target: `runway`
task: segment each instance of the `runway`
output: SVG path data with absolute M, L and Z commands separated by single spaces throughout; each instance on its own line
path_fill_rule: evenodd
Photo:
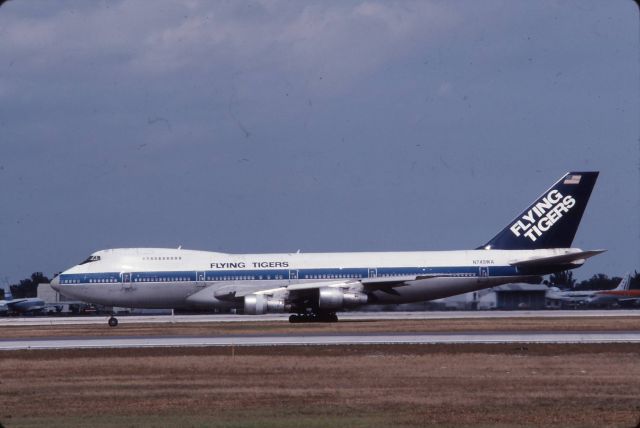
M 338 314 L 340 320 L 349 321 L 395 320 L 461 319 L 550 318 L 618 317 L 640 317 L 640 310 L 541 310 L 539 311 L 445 311 L 423 312 L 347 312 Z M 251 322 L 260 322 L 287 321 L 290 314 L 244 315 L 220 314 L 207 314 L 203 315 L 119 315 L 118 319 L 121 324 L 150 323 L 210 323 Z M 12 317 L 0 318 L 0 327 L 10 326 L 82 325 L 105 324 L 109 316 L 41 317 L 35 316 L 33 317 Z
M 540 343 L 554 344 L 619 343 L 640 343 L 640 330 L 638 326 L 640 310 L 600 310 L 578 311 L 566 311 L 367 312 L 340 313 L 341 322 L 334 324 L 288 324 L 288 314 L 273 314 L 260 316 L 240 315 L 165 315 L 119 316 L 120 326 L 115 328 L 106 327 L 107 316 L 65 317 L 29 317 L 0 319 L 0 325 L 6 329 L 5 339 L 0 339 L 0 350 L 180 347 L 237 346 L 309 346 L 399 344 L 511 344 Z M 397 329 L 402 324 L 407 330 Z
M 0 340 L 0 350 L 86 349 L 105 348 L 189 347 L 226 346 L 304 346 L 406 344 L 575 344 L 602 343 L 640 343 L 640 333 L 632 332 L 522 332 L 512 333 L 490 332 L 465 333 L 393 334 L 367 334 L 351 335 L 347 334 L 311 335 L 243 336 L 197 337 L 109 337 L 45 339 L 18 339 Z

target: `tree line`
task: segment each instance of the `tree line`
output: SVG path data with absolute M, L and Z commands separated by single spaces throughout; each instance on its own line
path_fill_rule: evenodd
M 551 274 L 547 283 L 551 286 L 555 286 L 564 289 L 569 289 L 578 291 L 587 290 L 598 290 L 613 289 L 619 284 L 623 277 L 609 277 L 605 274 L 601 273 L 594 274 L 591 278 L 578 282 L 573 277 L 573 271 L 563 271 L 556 274 Z M 629 289 L 640 289 L 640 274 L 637 270 L 631 275 Z
M 37 297 L 37 288 L 38 284 L 43 283 L 49 283 L 50 279 L 41 272 L 33 272 L 30 277 L 19 281 L 19 283 L 10 285 L 11 294 L 13 295 L 13 298 L 22 298 Z M 2 288 L 2 299 L 4 299 L 4 295 L 5 291 Z

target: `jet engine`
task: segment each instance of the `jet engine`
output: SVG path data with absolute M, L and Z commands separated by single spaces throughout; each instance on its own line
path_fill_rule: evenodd
M 339 309 L 349 307 L 353 307 L 366 304 L 368 300 L 368 296 L 362 292 L 348 291 L 346 292 L 338 288 L 323 287 L 319 289 L 319 299 L 318 303 L 320 309 Z
M 284 300 L 271 298 L 262 294 L 251 294 L 244 297 L 244 314 L 259 315 L 267 313 L 281 313 L 285 311 L 285 304 Z

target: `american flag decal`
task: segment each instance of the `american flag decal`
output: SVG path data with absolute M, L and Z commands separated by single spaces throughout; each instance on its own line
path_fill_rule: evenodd
M 581 179 L 581 175 L 570 175 L 564 180 L 563 184 L 567 185 L 575 185 L 579 184 Z

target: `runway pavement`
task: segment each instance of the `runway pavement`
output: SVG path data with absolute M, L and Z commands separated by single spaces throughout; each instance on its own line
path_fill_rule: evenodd
M 518 343 L 640 343 L 640 332 L 630 331 L 513 331 L 478 331 L 472 332 L 446 331 L 434 333 L 355 333 L 351 332 L 337 333 L 312 333 L 303 335 L 298 332 L 287 334 L 242 335 L 198 336 L 116 336 L 78 336 L 0 339 L 0 350 L 37 349 L 125 348 L 205 346 L 347 345 L 386 344 Z M 495 319 L 503 320 L 521 318 L 640 317 L 640 310 L 600 310 L 574 311 L 484 311 L 446 312 L 352 312 L 339 314 L 342 321 L 388 320 Z M 182 315 L 178 316 L 164 315 L 118 316 L 121 324 L 210 323 L 259 322 L 280 322 L 288 324 L 288 314 L 273 314 L 258 316 L 221 314 L 217 315 Z M 0 327 L 16 326 L 97 325 L 106 324 L 107 316 L 87 316 L 83 317 L 21 317 L 0 319 Z
M 640 343 L 640 333 L 634 332 L 518 332 L 514 333 L 492 332 L 475 332 L 473 333 L 440 333 L 418 334 L 352 334 L 304 335 L 243 336 L 192 337 L 104 337 L 45 339 L 0 339 L 0 350 L 82 349 L 99 348 L 137 348 L 160 347 L 196 347 L 219 346 L 297 346 L 397 344 L 571 344 L 606 343 Z
M 475 319 L 498 318 L 566 318 L 595 317 L 640 317 L 640 310 L 542 310 L 538 311 L 445 311 L 423 312 L 347 312 L 338 314 L 339 318 L 346 321 L 381 320 L 417 320 L 440 319 Z M 122 315 L 117 317 L 121 324 L 148 323 L 189 323 L 242 322 L 287 321 L 289 314 L 245 315 L 216 314 L 200 315 Z M 7 326 L 81 325 L 105 324 L 109 316 L 44 317 L 34 316 L 32 317 L 10 317 L 0 318 L 0 327 Z

